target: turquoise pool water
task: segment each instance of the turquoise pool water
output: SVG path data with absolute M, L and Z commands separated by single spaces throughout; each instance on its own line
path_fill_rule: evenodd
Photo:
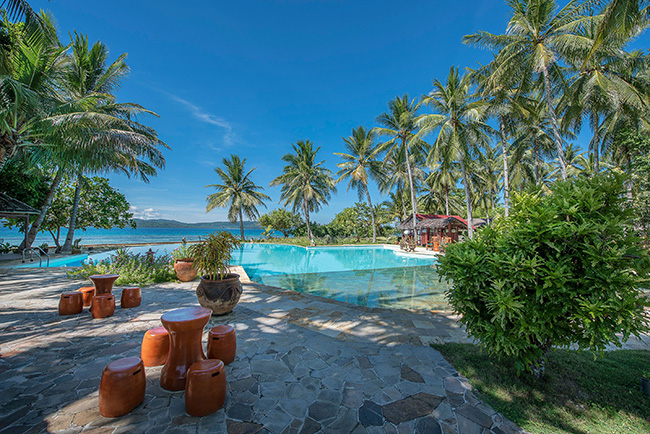
M 449 286 L 440 282 L 435 267 L 436 257 L 408 254 L 379 246 L 319 247 L 304 248 L 299 246 L 253 243 L 245 243 L 240 250 L 234 251 L 232 264 L 243 266 L 251 280 L 268 285 L 326 297 L 363 306 L 432 310 L 449 309 L 444 295 Z M 91 259 L 95 262 L 109 257 L 113 252 L 96 253 L 52 260 L 50 266 L 79 266 L 82 262 Z M 128 248 L 133 253 L 143 253 L 151 249 L 160 254 L 167 254 L 180 244 L 143 246 Z M 33 263 L 22 266 L 39 266 Z

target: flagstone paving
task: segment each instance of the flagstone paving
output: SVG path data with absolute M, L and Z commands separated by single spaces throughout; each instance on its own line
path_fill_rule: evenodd
M 231 315 L 212 318 L 206 329 L 223 322 L 236 327 L 238 347 L 236 360 L 226 367 L 227 393 L 224 409 L 203 418 L 190 417 L 185 413 L 184 392 L 169 392 L 159 387 L 160 367 L 146 368 L 147 384 L 145 402 L 128 415 L 117 418 L 104 418 L 98 412 L 98 387 L 102 370 L 109 362 L 123 357 L 138 356 L 143 332 L 160 324 L 160 315 L 175 308 L 198 305 L 192 283 L 160 284 L 142 288 L 143 302 L 139 308 L 119 309 L 109 318 L 94 321 L 86 310 L 80 315 L 60 317 L 57 310 L 60 293 L 84 286 L 84 281 L 67 279 L 63 270 L 0 271 L 0 433 L 47 432 L 76 433 L 204 433 L 414 433 L 520 433 L 519 428 L 476 398 L 468 382 L 428 343 L 468 340 L 451 314 L 369 309 L 246 282 L 242 299 Z M 120 288 L 114 290 L 119 300 Z

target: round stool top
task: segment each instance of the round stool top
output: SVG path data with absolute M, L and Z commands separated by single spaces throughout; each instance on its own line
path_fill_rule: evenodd
M 198 361 L 191 365 L 190 371 L 195 374 L 211 374 L 224 368 L 224 365 L 222 361 L 217 359 L 205 359 L 207 360 Z
M 132 287 L 128 288 L 124 288 L 123 291 L 127 292 L 136 291 L 140 291 L 141 288 L 139 287 Z
M 100 295 L 95 295 L 94 298 L 104 299 L 108 299 L 106 300 L 116 297 L 112 294 L 98 294 Z
M 136 357 L 130 357 L 117 360 L 110 363 L 106 366 L 105 371 L 117 373 L 128 372 L 138 368 L 142 362 L 140 358 Z
M 210 331 L 211 336 L 212 335 L 223 336 L 231 334 L 235 332 L 234 328 L 232 326 L 228 325 L 221 325 L 213 327 Z
M 167 330 L 163 327 L 161 327 L 163 326 L 148 330 L 145 334 L 147 338 L 160 339 L 167 337 L 169 334 Z
M 85 286 L 87 287 L 82 287 L 77 291 L 82 292 L 90 292 L 95 290 L 95 287 L 93 286 Z
M 65 292 L 61 294 L 63 295 L 61 296 L 70 296 L 77 297 L 82 296 L 83 298 L 83 294 L 79 292 Z
M 116 274 L 107 274 L 105 275 L 95 275 L 89 276 L 89 279 L 93 280 L 96 279 L 98 280 L 103 279 L 109 280 L 110 279 L 116 279 L 120 276 Z
M 205 325 L 213 312 L 209 309 L 201 307 L 188 307 L 174 310 L 163 314 L 161 318 L 163 325 L 167 324 L 174 325 L 184 328 L 183 326 L 195 327 L 201 325 Z

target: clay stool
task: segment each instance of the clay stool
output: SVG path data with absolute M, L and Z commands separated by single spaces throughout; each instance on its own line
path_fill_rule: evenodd
M 87 286 L 79 289 L 78 291 L 82 293 L 83 295 L 83 307 L 87 307 L 91 306 L 92 302 L 92 299 L 95 294 L 95 287 L 93 286 Z
M 78 314 L 83 311 L 83 294 L 79 292 L 69 292 L 61 294 L 59 305 L 59 315 L 69 315 Z
M 115 296 L 112 294 L 101 294 L 93 297 L 93 302 L 90 308 L 93 318 L 97 319 L 102 318 L 108 317 L 113 315 L 115 310 Z
M 206 360 L 197 362 L 192 365 L 187 372 L 187 380 L 185 397 L 186 411 L 189 415 L 198 417 L 210 414 L 220 409 L 223 405 L 225 400 L 226 386 L 226 376 L 223 362 L 220 360 L 208 359 Z
M 209 331 L 208 342 L 208 359 L 217 359 L 222 360 L 225 365 L 229 364 L 234 360 L 236 351 L 236 337 L 234 327 L 227 325 L 221 325 L 213 328 Z
M 121 301 L 121 308 L 131 308 L 139 306 L 141 302 L 141 292 L 140 288 L 126 288 L 122 290 Z
M 202 344 L 202 332 L 212 313 L 210 309 L 198 307 L 190 307 L 173 310 L 162 315 L 161 320 L 164 327 L 170 332 L 170 349 L 167 361 L 161 371 L 160 383 L 162 388 L 169 390 L 185 390 L 187 369 L 194 363 L 205 359 Z
M 130 412 L 144 400 L 146 379 L 144 367 L 141 360 L 136 357 L 130 357 L 117 360 L 108 364 L 103 371 L 99 389 L 99 410 L 101 415 L 105 417 L 116 417 L 124 415 Z
M 164 365 L 168 356 L 170 345 L 170 340 L 168 331 L 163 326 L 148 330 L 144 335 L 141 347 L 141 356 L 144 366 L 148 367 Z

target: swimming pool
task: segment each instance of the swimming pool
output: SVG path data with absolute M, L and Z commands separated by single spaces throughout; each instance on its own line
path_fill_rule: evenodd
M 244 243 L 240 249 L 233 252 L 232 264 L 242 266 L 252 281 L 268 285 L 326 297 L 363 306 L 433 310 L 449 309 L 445 296 L 448 285 L 439 281 L 435 266 L 435 257 L 405 253 L 382 246 L 304 247 L 290 245 L 255 243 Z M 98 261 L 110 257 L 115 251 L 79 256 L 52 261 L 51 266 L 77 266 L 89 260 Z M 167 254 L 181 244 L 133 246 L 129 250 L 134 253 L 144 253 L 150 249 L 159 254 Z

